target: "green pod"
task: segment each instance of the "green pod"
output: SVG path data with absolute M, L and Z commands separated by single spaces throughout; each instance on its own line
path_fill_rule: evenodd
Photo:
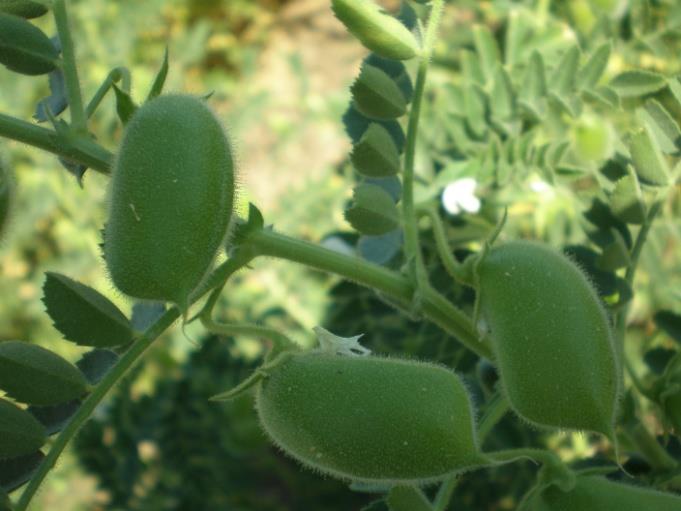
M 371 356 L 345 356 L 314 350 L 293 355 L 286 361 L 272 369 L 259 385 L 256 397 L 256 408 L 265 431 L 282 450 L 305 465 L 322 473 L 350 481 L 371 483 L 418 484 L 441 480 L 452 474 L 488 463 L 477 447 L 471 403 L 465 388 L 455 373 L 443 367 L 421 362 Z
M 6 66 L 9 70 L 28 75 L 37 75 L 49 73 L 54 70 L 59 56 L 57 50 L 51 41 L 41 30 L 24 19 L 16 16 L 0 12 L 0 63 Z
M 416 56 L 419 51 L 419 45 L 411 32 L 398 20 L 385 12 L 371 0 L 332 0 L 332 8 L 336 16 L 346 27 L 365 47 L 382 57 L 397 60 L 407 60 Z
M 534 493 L 525 503 L 521 511 L 681 511 L 681 497 L 671 494 L 614 482 L 599 476 L 579 476 L 575 486 L 570 492 L 564 492 L 554 485 Z
M 0 0 L 0 12 L 17 16 L 29 19 L 39 17 L 47 13 L 48 9 L 41 4 L 28 0 Z
M 233 208 L 235 188 L 233 159 L 230 144 L 219 121 L 201 99 L 186 95 L 165 95 L 147 102 L 130 119 L 114 164 L 111 182 L 109 215 L 104 235 L 104 255 L 111 278 L 118 289 L 135 298 L 174 302 L 184 311 L 188 305 L 189 294 L 198 286 L 208 271 L 226 235 Z
M 43 425 L 39 422 L 28 412 L 18 407 L 14 404 L 4 399 L 0 399 L 0 460 L 9 458 L 13 458 L 29 454 L 39 449 L 46 442 L 46 433 Z
M 566 256 L 543 244 L 526 241 L 514 241 L 494 247 L 480 263 L 477 270 L 480 306 L 486 329 L 492 341 L 497 364 L 506 393 L 513 408 L 520 416 L 537 425 L 573 430 L 588 430 L 602 433 L 612 439 L 619 387 L 619 371 L 612 332 L 606 313 L 594 289 L 581 270 Z

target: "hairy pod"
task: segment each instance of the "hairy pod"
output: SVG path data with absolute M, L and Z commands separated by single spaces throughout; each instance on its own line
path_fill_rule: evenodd
M 185 311 L 189 295 L 199 284 L 208 271 L 225 236 L 232 212 L 235 192 L 233 159 L 229 142 L 220 123 L 202 100 L 188 95 L 167 95 L 153 99 L 140 108 L 129 121 L 114 165 L 111 182 L 109 216 L 104 235 L 104 255 L 110 275 L 117 288 L 135 298 L 174 302 Z
M 578 476 L 575 487 L 571 491 L 565 492 L 555 486 L 551 486 L 535 493 L 524 504 L 521 511 L 681 511 L 681 497 L 671 494 L 614 482 L 599 476 Z
M 0 63 L 5 65 L 9 70 L 28 75 L 37 75 L 49 73 L 55 69 L 58 56 L 58 51 L 48 37 L 41 30 L 24 19 L 20 17 L 0 12 Z
M 39 3 L 28 0 L 0 0 L 0 12 L 2 12 L 29 19 L 38 17 L 44 15 L 48 10 L 46 7 Z
M 382 57 L 397 60 L 407 60 L 416 56 L 419 51 L 419 45 L 410 31 L 398 20 L 385 12 L 371 0 L 332 0 L 332 7 L 335 14 L 351 33 L 367 48 Z
M 263 428 L 282 450 L 305 465 L 326 474 L 346 480 L 373 483 L 417 484 L 444 479 L 448 475 L 488 463 L 477 447 L 470 400 L 465 388 L 455 373 L 445 368 L 428 363 L 371 356 L 343 356 L 315 350 L 292 355 L 288 360 L 271 370 L 258 386 L 256 406 Z
M 609 321 L 594 289 L 580 269 L 568 258 L 554 249 L 535 242 L 517 241 L 497 246 L 490 251 L 478 267 L 480 308 L 495 351 L 496 360 L 505 391 L 513 408 L 520 416 L 537 425 L 573 430 L 589 430 L 602 433 L 612 439 L 614 419 L 618 400 L 619 370 Z

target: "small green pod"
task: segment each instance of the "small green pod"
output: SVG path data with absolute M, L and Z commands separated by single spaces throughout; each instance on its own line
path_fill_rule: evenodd
M 681 496 L 614 482 L 599 476 L 579 476 L 575 486 L 570 492 L 564 492 L 555 486 L 551 486 L 532 495 L 521 509 L 526 511 L 681 511 Z
M 41 4 L 28 0 L 0 0 L 0 12 L 17 16 L 28 19 L 39 17 L 48 12 L 48 8 Z
M 235 192 L 233 159 L 230 144 L 220 123 L 201 99 L 187 95 L 168 95 L 155 98 L 140 108 L 129 121 L 113 167 L 110 194 L 109 216 L 104 235 L 104 255 L 111 278 L 118 289 L 135 298 L 173 302 L 186 311 L 189 294 L 197 287 L 208 271 L 226 235 L 232 212 Z
M 288 360 L 277 366 L 260 382 L 256 396 L 256 408 L 265 431 L 282 450 L 308 467 L 344 480 L 369 483 L 418 484 L 445 479 L 449 475 L 489 463 L 479 451 L 475 434 L 471 402 L 464 386 L 455 373 L 443 367 L 422 362 L 372 356 L 344 356 L 316 350 L 294 354 Z
M 39 75 L 48 73 L 54 70 L 59 56 L 58 51 L 48 37 L 37 27 L 20 17 L 0 12 L 0 63 L 6 66 L 9 70 L 28 75 Z
M 382 57 L 397 60 L 407 60 L 416 56 L 419 51 L 419 45 L 412 33 L 398 20 L 385 12 L 375 3 L 371 0 L 332 0 L 332 8 L 336 16 L 357 39 L 367 48 Z
M 526 241 L 514 241 L 494 247 L 481 262 L 478 269 L 480 307 L 487 331 L 492 341 L 498 367 L 505 391 L 513 408 L 520 416 L 537 425 L 573 430 L 588 430 L 602 433 L 612 439 L 619 387 L 619 371 L 612 332 L 606 313 L 594 289 L 581 270 L 566 256 L 543 244 Z

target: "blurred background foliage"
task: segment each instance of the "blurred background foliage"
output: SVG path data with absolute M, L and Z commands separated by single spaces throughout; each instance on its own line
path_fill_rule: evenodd
M 85 97 L 91 96 L 113 67 L 128 65 L 133 77 L 132 95 L 141 101 L 162 61 L 165 46 L 170 50 L 170 70 L 166 90 L 212 95 L 210 102 L 230 130 L 240 162 L 240 209 L 253 200 L 278 230 L 353 252 L 358 241 L 341 215 L 356 176 L 347 160 L 350 144 L 341 120 L 349 102 L 349 87 L 365 53 L 332 16 L 328 0 L 163 0 L 69 1 Z M 615 160 L 619 142 L 635 124 L 633 100 L 617 113 L 596 101 L 565 97 L 568 111 L 537 124 L 489 123 L 468 109 L 470 95 L 495 87 L 485 79 L 471 81 L 470 61 L 476 58 L 475 26 L 486 27 L 503 50 L 504 64 L 513 82 L 518 84 L 533 50 L 539 50 L 551 70 L 570 47 L 578 43 L 584 55 L 591 55 L 605 39 L 615 39 L 605 76 L 609 79 L 626 69 L 641 68 L 674 77 L 680 70 L 681 6 L 673 0 L 477 1 L 449 1 L 434 62 L 419 143 L 417 170 L 425 184 L 418 189 L 420 199 L 437 198 L 448 183 L 467 176 L 478 179 L 479 213 L 447 214 L 447 233 L 461 258 L 493 227 L 500 205 L 511 205 L 505 236 L 543 239 L 556 246 L 588 243 L 583 214 L 609 183 L 597 172 Z M 270 446 L 258 428 L 249 397 L 224 406 L 206 402 L 208 397 L 242 379 L 263 352 L 257 339 L 208 339 L 196 325 L 170 332 L 100 408 L 50 478 L 31 509 L 95 510 L 358 510 L 373 497 L 301 469 Z M 40 298 L 45 271 L 57 271 L 94 286 L 129 312 L 133 303 L 112 289 L 100 260 L 100 233 L 106 209 L 106 179 L 90 171 L 81 186 L 49 155 L 3 140 L 0 149 L 15 171 L 18 194 L 8 233 L 0 243 L 0 340 L 19 339 L 43 344 L 75 361 L 80 350 L 62 341 L 44 313 Z M 318 323 L 343 336 L 365 333 L 368 346 L 379 353 L 397 353 L 444 362 L 464 375 L 482 412 L 493 392 L 496 375 L 488 362 L 470 355 L 434 326 L 406 319 L 370 292 L 288 264 L 265 260 L 232 281 L 220 300 L 217 316 L 234 321 L 257 321 L 283 330 L 305 345 L 311 343 L 310 329 Z M 631 310 L 632 330 L 628 348 L 640 374 L 654 373 L 642 360 L 650 349 L 672 349 L 672 339 L 654 332 L 652 314 L 663 307 L 681 314 L 681 276 L 679 200 L 666 206 L 644 250 Z M 527 464 L 464 475 L 451 510 L 511 510 L 531 483 L 536 467 Z M 487 441 L 488 450 L 544 442 L 570 460 L 599 453 L 598 441 L 578 435 L 551 435 L 533 430 L 507 415 Z M 46 80 L 18 76 L 0 68 L 0 111 L 28 120 L 37 102 L 48 94 Z M 451 283 L 435 255 L 431 233 L 424 224 L 422 234 L 432 279 L 456 304 L 471 310 L 474 294 Z M 532 147 L 567 142 L 554 180 L 513 148 L 522 134 Z M 114 151 L 121 132 L 112 97 L 108 97 L 90 124 L 100 143 Z M 508 50 L 509 30 L 522 26 L 524 37 L 520 53 Z M 608 134 L 606 148 L 583 145 L 592 129 Z M 364 252 L 398 269 L 398 247 L 389 253 Z M 655 432 L 663 432 L 654 408 L 646 408 L 645 420 Z M 50 35 L 54 24 L 47 16 L 36 21 Z M 386 7 L 398 8 L 399 1 L 385 2 Z

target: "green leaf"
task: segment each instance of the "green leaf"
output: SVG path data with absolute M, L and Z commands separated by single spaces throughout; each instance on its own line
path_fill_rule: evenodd
M 667 310 L 663 310 L 657 312 L 654 316 L 654 320 L 658 328 L 663 331 L 679 344 L 681 344 L 681 315 Z
M 490 108 L 493 116 L 498 119 L 503 120 L 507 120 L 512 118 L 515 111 L 515 92 L 508 72 L 499 64 L 494 76 L 493 86 L 490 101 Z
M 336 16 L 346 27 L 366 48 L 383 57 L 396 60 L 407 60 L 416 56 L 421 51 L 418 43 L 411 32 L 398 20 L 387 13 L 371 0 L 332 0 L 332 9 Z
M 399 214 L 391 196 L 379 186 L 368 184 L 364 184 L 355 188 L 352 205 L 345 211 L 345 218 L 359 233 L 370 235 L 381 235 L 399 228 Z
M 49 406 L 31 406 L 26 410 L 44 426 L 46 434 L 50 436 L 60 432 L 69 422 L 72 417 L 78 410 L 82 404 L 80 400 L 73 400 L 67 402 Z
M 479 87 L 474 85 L 466 88 L 464 91 L 465 111 L 467 126 L 474 135 L 479 138 L 483 138 L 488 130 L 488 125 L 486 121 L 487 113 L 487 100 L 485 94 Z
M 620 97 L 625 98 L 637 97 L 653 93 L 667 86 L 667 79 L 662 75 L 652 72 L 640 70 L 634 70 L 630 71 L 626 71 L 618 75 L 608 84 L 617 92 Z
M 119 356 L 115 353 L 109 350 L 103 349 L 95 349 L 84 354 L 81 359 L 76 362 L 76 365 L 84 375 L 90 385 L 97 385 L 114 365 L 118 362 Z
M 0 64 L 5 65 L 9 70 L 28 75 L 36 75 L 47 74 L 56 68 L 59 55 L 57 49 L 47 36 L 38 28 L 22 18 L 8 14 L 0 13 Z
M 406 100 L 397 83 L 382 70 L 374 66 L 366 64 L 362 67 L 360 75 L 351 88 L 355 107 L 363 114 L 370 118 L 382 120 L 388 120 L 400 117 L 406 113 Z
M 400 156 L 398 151 L 389 132 L 379 124 L 372 123 L 359 141 L 354 147 L 351 156 L 351 160 L 356 170 L 363 175 L 370 177 L 385 177 L 398 174 L 400 167 Z
M 607 42 L 598 47 L 579 71 L 577 78 L 577 84 L 580 89 L 588 89 L 596 87 L 607 67 L 611 52 L 611 43 Z
M 403 233 L 401 229 L 397 229 L 380 236 L 360 236 L 357 246 L 357 251 L 361 257 L 376 264 L 383 265 L 387 264 L 397 255 L 401 248 L 403 243 Z
M 678 124 L 666 109 L 657 100 L 647 100 L 643 110 L 638 110 L 637 113 L 642 121 L 647 124 L 663 152 L 667 154 L 672 154 L 678 152 L 681 147 L 681 130 Z
M 141 301 L 133 305 L 130 322 L 134 330 L 140 332 L 144 331 L 157 321 L 166 310 L 165 304 L 163 302 Z M 264 226 L 264 221 L 261 214 L 259 219 L 263 222 L 258 224 L 261 230 Z
M 634 173 L 632 173 L 619 179 L 616 184 L 610 199 L 610 206 L 613 213 L 616 217 L 625 222 L 631 224 L 641 224 L 645 221 L 646 212 L 639 184 Z
M 531 55 L 519 96 L 531 103 L 535 103 L 547 94 L 547 85 L 545 65 L 542 55 L 535 50 Z
M 667 162 L 659 146 L 649 131 L 648 126 L 633 134 L 630 140 L 629 145 L 633 165 L 639 178 L 644 182 L 651 185 L 666 186 L 669 182 L 670 170 Z
M 28 19 L 36 18 L 48 13 L 48 8 L 39 3 L 27 0 L 0 0 L 0 13 L 4 13 L 17 16 Z
M 393 79 L 400 89 L 407 103 L 411 102 L 414 90 L 411 77 L 403 62 L 383 58 L 373 53 L 365 59 L 364 63 L 378 68 L 385 72 L 389 77 Z
M 126 124 L 138 108 L 132 99 L 128 92 L 126 92 L 119 88 L 116 84 L 112 84 L 112 87 L 115 93 L 116 101 L 116 108 L 118 116 L 124 125 Z
M 342 119 L 346 132 L 354 144 L 358 143 L 366 130 L 373 121 L 362 114 L 351 104 L 345 113 Z M 390 134 L 399 152 L 402 153 L 404 149 L 406 138 L 400 123 L 394 120 L 388 121 L 378 121 Z
M 147 101 L 159 96 L 162 92 L 167 76 L 169 67 L 168 52 L 168 47 L 166 46 L 164 53 L 163 63 L 157 74 L 147 97 Z
M 411 486 L 394 486 L 388 494 L 387 501 L 390 511 L 433 511 L 431 504 L 419 488 Z
M 567 96 L 575 89 L 577 73 L 579 67 L 580 53 L 579 47 L 574 45 L 563 55 L 552 75 L 549 85 L 549 90 L 558 96 Z
M 619 108 L 620 104 L 620 98 L 616 91 L 610 87 L 595 87 L 597 88 L 585 89 L 582 93 L 583 97 L 591 101 L 600 103 L 604 106 L 611 108 Z
M 487 26 L 483 25 L 477 25 L 473 27 L 473 38 L 478 57 L 480 59 L 481 67 L 487 81 L 491 80 L 500 62 L 500 53 L 499 48 L 491 32 Z
M 621 268 L 627 267 L 630 263 L 630 258 L 628 249 L 622 236 L 615 228 L 610 231 L 614 241 L 605 247 L 604 248 L 597 261 L 597 267 L 602 270 L 609 271 L 614 271 Z
M 0 389 L 5 391 L 12 398 L 23 403 L 38 405 L 51 405 L 65 402 L 80 397 L 88 391 L 88 384 L 83 374 L 74 366 L 56 354 L 44 348 L 30 343 L 15 341 L 0 342 Z
M 3 488 L 0 487 L 0 511 L 12 511 L 12 506 L 9 497 Z
M 485 83 L 485 77 L 479 56 L 473 52 L 468 50 L 462 50 L 460 54 L 460 58 L 463 77 L 468 84 L 476 83 L 482 85 Z
M 532 22 L 528 18 L 526 12 L 519 9 L 514 9 L 509 12 L 504 48 L 504 56 L 505 64 L 511 67 L 523 60 L 523 50 L 532 31 Z
M 46 435 L 44 427 L 29 413 L 9 401 L 0 398 L 0 459 L 12 458 L 25 455 L 40 449 L 46 441 Z
M 378 186 L 390 195 L 394 202 L 397 203 L 400 201 L 402 194 L 402 185 L 400 179 L 396 176 L 389 176 L 391 177 L 373 178 L 366 178 L 362 180 L 361 184 L 369 184 Z
M 131 342 L 133 338 L 133 333 L 129 322 L 123 313 L 109 300 L 95 290 L 58 273 L 47 272 L 43 290 L 43 302 L 55 326 L 64 336 L 67 340 L 83 346 L 104 347 L 118 346 Z
M 41 451 L 37 451 L 30 454 L 18 457 L 7 459 L 0 459 L 0 486 L 5 492 L 9 493 L 29 481 L 45 457 Z

